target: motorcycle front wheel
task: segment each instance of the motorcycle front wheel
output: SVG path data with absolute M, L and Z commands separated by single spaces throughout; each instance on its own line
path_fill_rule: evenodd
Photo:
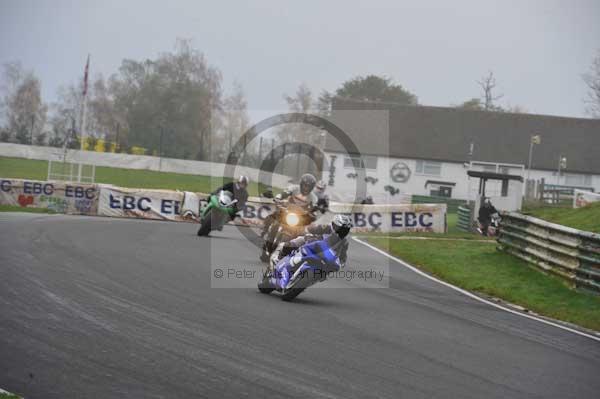
M 258 288 L 261 293 L 265 294 L 269 294 L 275 289 L 270 286 L 269 278 L 267 274 L 265 272 L 265 275 L 262 280 L 258 285 Z
M 272 240 L 274 239 L 273 234 L 273 232 L 275 228 L 274 223 L 273 223 L 266 232 L 260 256 L 260 260 L 263 262 L 269 262 L 270 255 L 271 255 L 273 251 Z
M 201 226 L 197 233 L 198 236 L 208 236 L 211 231 L 212 210 L 209 210 L 205 215 L 201 222 Z

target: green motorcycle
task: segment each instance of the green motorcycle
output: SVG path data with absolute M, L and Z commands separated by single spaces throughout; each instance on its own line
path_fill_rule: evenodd
M 233 199 L 233 195 L 231 192 L 222 190 L 217 194 L 211 195 L 208 203 L 201 212 L 201 226 L 197 233 L 198 236 L 208 236 L 212 230 L 222 230 L 223 225 L 235 217 L 237 210 L 235 206 L 237 200 Z

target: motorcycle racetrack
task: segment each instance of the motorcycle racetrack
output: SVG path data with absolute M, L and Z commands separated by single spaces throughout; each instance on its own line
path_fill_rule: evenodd
M 490 306 L 426 278 L 356 241 L 350 243 L 348 269 L 378 264 L 389 265 L 389 288 L 367 289 L 361 281 L 338 282 L 349 289 L 310 288 L 291 303 L 280 301 L 278 294 L 262 295 L 254 288 L 210 288 L 215 267 L 237 266 L 260 272 L 259 251 L 237 228 L 229 226 L 207 238 L 196 237 L 197 224 L 72 216 L 6 213 L 0 215 L 0 388 L 31 398 L 378 398 L 597 398 L 600 390 L 600 342 L 592 339 Z

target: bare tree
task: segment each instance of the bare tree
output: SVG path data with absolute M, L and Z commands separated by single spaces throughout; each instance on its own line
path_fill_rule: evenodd
M 598 50 L 597 54 L 592 63 L 589 72 L 583 75 L 583 79 L 588 87 L 588 97 L 585 101 L 586 105 L 586 112 L 591 116 L 600 118 L 600 50 Z
M 293 158 L 288 160 L 287 165 L 287 174 L 298 177 L 302 174 L 307 172 L 316 173 L 315 164 L 305 157 L 315 158 L 310 154 L 304 153 L 300 154 L 299 147 L 300 144 L 292 144 L 296 147 L 289 146 L 292 143 L 302 143 L 313 149 L 309 151 L 314 152 L 314 148 L 319 148 L 321 144 L 320 140 L 321 130 L 315 126 L 304 124 L 292 123 L 294 124 L 284 125 L 279 129 L 278 140 L 280 144 L 286 144 L 287 148 L 286 153 L 293 147 L 296 154 Z M 321 115 L 328 110 L 326 102 L 328 99 L 324 92 L 317 101 L 314 100 L 310 88 L 303 82 L 298 88 L 294 96 L 284 95 L 284 99 L 288 106 L 289 112 L 294 112 L 310 114 L 317 114 Z
M 494 111 L 499 110 L 499 107 L 495 105 L 496 101 L 503 97 L 503 94 L 498 95 L 494 95 L 493 91 L 497 84 L 494 76 L 491 70 L 488 75 L 483 77 L 477 81 L 483 91 L 483 97 L 482 95 L 483 105 L 483 109 L 489 111 Z
M 319 96 L 316 107 L 318 115 L 323 117 L 327 117 L 331 115 L 333 98 L 334 98 L 334 95 L 328 91 L 323 90 Z
M 41 82 L 32 71 L 25 71 L 19 62 L 4 64 L 2 91 L 3 91 L 2 104 L 3 116 L 10 136 L 14 136 L 17 141 L 23 144 L 43 143 L 44 139 L 35 138 L 42 133 L 45 125 L 47 112 L 47 106 L 42 102 L 41 95 Z
M 216 121 L 222 105 L 221 74 L 218 69 L 209 65 L 204 55 L 192 46 L 191 41 L 178 39 L 173 51 L 163 53 L 156 58 L 139 61 L 124 59 L 117 74 L 112 75 L 109 80 L 108 91 L 114 102 L 115 108 L 123 115 L 124 123 L 120 124 L 120 140 L 126 141 L 128 146 L 144 147 L 147 151 L 160 150 L 167 157 L 204 160 L 212 157 L 213 152 L 211 148 L 213 133 L 217 131 L 211 124 Z
M 10 99 L 16 91 L 19 84 L 22 80 L 24 71 L 23 67 L 19 61 L 15 61 L 3 64 L 3 76 L 0 85 L 0 90 L 2 93 L 2 97 L 0 100 L 0 115 L 3 119 L 8 117 L 7 110 Z
M 293 96 L 288 95 L 284 95 L 284 99 L 288 106 L 289 112 L 302 113 L 318 113 L 318 103 L 314 101 L 310 88 L 305 83 L 301 83 Z M 311 138 L 315 133 L 318 130 L 312 126 L 293 124 L 292 125 L 284 126 L 280 129 L 279 137 L 281 141 L 291 142 L 296 141 L 309 142 Z
M 223 103 L 222 116 L 220 122 L 220 129 L 221 134 L 213 138 L 213 147 L 221 149 L 213 154 L 218 156 L 218 158 L 225 159 L 241 136 L 246 132 L 249 127 L 250 120 L 247 111 L 247 102 L 243 87 L 237 80 L 233 85 L 233 89 L 230 95 L 226 97 Z
M 497 105 L 497 100 L 503 98 L 504 94 L 494 95 L 494 90 L 497 85 L 493 72 L 490 71 L 489 74 L 476 81 L 481 88 L 482 94 L 480 98 L 472 98 L 460 104 L 452 106 L 465 110 L 478 111 L 506 112 L 508 113 L 528 113 L 527 109 L 520 105 L 508 105 L 504 107 L 500 105 Z
M 298 88 L 294 96 L 284 95 L 284 98 L 287 104 L 290 111 L 304 113 L 311 112 L 313 104 L 312 93 L 309 87 L 303 82 Z
M 75 141 L 77 140 L 77 129 L 79 121 L 80 109 L 83 97 L 82 93 L 83 89 L 83 83 L 77 86 L 72 84 L 67 86 L 61 86 L 57 91 L 57 101 L 51 104 L 52 111 L 50 119 L 50 123 L 52 127 L 53 136 L 50 141 L 52 146 L 60 147 L 66 145 L 70 148 L 72 147 L 77 148 L 79 147 Z

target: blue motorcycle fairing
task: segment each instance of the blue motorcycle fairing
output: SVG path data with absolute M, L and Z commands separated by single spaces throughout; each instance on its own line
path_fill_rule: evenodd
M 294 265 L 300 265 L 297 269 L 294 274 L 301 273 L 313 273 L 313 275 L 321 274 L 332 271 L 338 271 L 341 266 L 338 256 L 335 250 L 330 246 L 326 236 L 323 240 L 310 242 L 279 261 L 270 279 L 270 283 L 278 289 L 282 289 L 286 288 L 293 275 L 291 272 Z

